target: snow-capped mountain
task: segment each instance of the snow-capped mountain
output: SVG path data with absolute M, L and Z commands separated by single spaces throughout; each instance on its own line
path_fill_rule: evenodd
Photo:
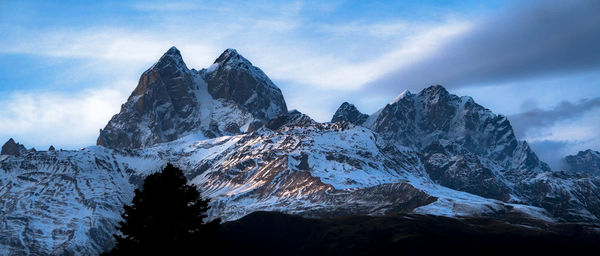
M 578 152 L 578 154 L 566 156 L 564 159 L 564 163 L 566 164 L 566 169 L 572 172 L 583 172 L 588 173 L 594 175 L 600 175 L 600 152 L 589 149 L 587 150 Z
M 262 71 L 232 49 L 226 50 L 209 68 L 198 71 L 188 69 L 178 49 L 172 47 L 149 69 L 143 73 L 136 88 L 121 109 L 100 132 L 96 145 L 114 148 L 135 148 L 151 146 L 158 143 L 171 141 L 191 133 L 201 134 L 207 138 L 238 134 L 246 131 L 253 122 L 264 122 L 288 111 L 281 92 Z
M 471 97 L 458 97 L 447 92 L 443 87 L 438 85 L 429 87 L 416 94 L 405 91 L 389 104 L 370 116 L 362 114 L 352 105 L 345 103 L 340 106 L 333 120 L 344 120 L 340 117 L 349 117 L 347 121 L 364 126 L 378 133 L 397 147 L 407 147 L 420 153 L 425 169 L 431 178 L 442 185 L 487 197 L 505 200 L 517 197 L 518 191 L 512 191 L 508 183 L 515 182 L 531 177 L 538 173 L 551 170 L 547 164 L 540 161 L 525 141 L 518 141 L 507 118 L 501 115 L 495 115 L 489 110 L 475 103 Z
M 599 178 L 588 175 L 552 172 L 523 141 L 517 140 L 507 119 L 475 103 L 471 98 L 452 95 L 440 86 L 429 87 L 417 94 L 406 92 L 374 114 L 362 114 L 353 104 L 343 103 L 329 123 L 319 123 L 296 110 L 288 111 L 281 92 L 262 71 L 232 49 L 228 49 L 207 69 L 196 70 L 187 68 L 178 49 L 172 48 L 141 76 L 138 86 L 121 109 L 100 132 L 98 145 L 75 151 L 28 151 L 19 146 L 19 154 L 1 154 L 0 159 L 0 216 L 0 254 L 96 254 L 111 247 L 111 238 L 123 206 L 132 200 L 133 190 L 145 177 L 170 162 L 184 170 L 191 183 L 196 184 L 204 195 L 212 199 L 210 217 L 233 221 L 256 210 L 272 210 L 312 217 L 360 214 L 380 215 L 407 212 L 452 216 L 517 216 L 548 221 L 575 221 L 598 222 L 600 217 Z M 14 148 L 17 142 L 9 141 L 6 148 Z

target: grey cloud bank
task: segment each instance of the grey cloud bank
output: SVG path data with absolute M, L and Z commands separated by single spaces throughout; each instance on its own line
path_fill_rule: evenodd
M 600 98 L 594 98 L 592 99 L 585 99 L 575 103 L 564 101 L 560 103 L 552 109 L 545 110 L 535 109 L 521 113 L 509 116 L 509 119 L 518 137 L 523 138 L 540 136 L 548 128 L 560 122 L 571 121 L 577 122 L 579 118 L 590 113 L 596 113 L 600 114 Z M 568 154 L 574 154 L 578 151 L 587 149 L 591 146 L 598 146 L 593 140 L 597 140 L 597 136 L 593 139 L 585 141 L 570 140 L 568 137 L 563 140 L 547 140 L 537 141 L 530 143 L 532 147 L 540 157 L 543 160 L 552 166 L 555 170 L 563 168 L 562 158 Z M 591 148 L 595 151 L 599 148 Z
M 536 129 L 543 127 L 547 127 L 552 125 L 559 121 L 571 120 L 581 116 L 588 111 L 591 111 L 595 108 L 600 107 L 600 98 L 596 98 L 592 99 L 585 99 L 575 104 L 570 102 L 563 101 L 554 108 L 549 110 L 534 109 L 526 112 L 509 116 L 509 119 L 518 136 L 522 137 L 526 136 L 528 132 L 535 132 Z
M 519 79 L 587 71 L 600 67 L 600 1 L 539 1 L 534 4 L 516 6 L 509 8 L 494 18 L 481 22 L 470 31 L 440 49 L 430 57 L 407 67 L 388 74 L 373 83 L 369 88 L 384 92 L 396 92 L 403 88 L 416 89 L 433 84 L 441 84 L 449 88 L 466 86 L 485 85 Z

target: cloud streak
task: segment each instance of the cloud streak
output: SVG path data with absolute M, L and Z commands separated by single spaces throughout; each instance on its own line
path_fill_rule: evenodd
M 509 119 L 518 137 L 528 141 L 541 159 L 550 164 L 553 169 L 557 170 L 562 168 L 562 158 L 570 154 L 574 154 L 582 150 L 591 149 L 598 150 L 598 145 L 600 145 L 600 139 L 597 132 L 600 131 L 600 96 L 599 98 L 585 99 L 575 103 L 563 101 L 553 108 L 545 110 L 535 109 L 518 114 L 510 115 Z
M 534 133 L 541 128 L 547 128 L 557 123 L 576 119 L 582 116 L 589 111 L 593 111 L 596 108 L 600 108 L 600 98 L 596 98 L 592 99 L 584 99 L 579 102 L 575 103 L 564 101 L 562 102 L 552 109 L 547 110 L 535 109 L 525 112 L 508 116 L 514 129 L 519 137 L 525 137 L 532 133 Z
M 341 12 L 342 3 L 324 6 L 307 2 L 263 3 L 195 3 L 183 1 L 165 5 L 160 2 L 123 4 L 133 17 L 121 26 L 100 20 L 92 26 L 36 27 L 0 25 L 0 54 L 39 56 L 78 63 L 53 74 L 55 82 L 43 89 L 62 88 L 59 84 L 75 83 L 83 86 L 76 91 L 43 93 L 21 91 L 0 98 L 3 104 L 11 107 L 0 110 L 1 120 L 12 124 L 0 130 L 0 137 L 10 135 L 27 137 L 23 131 L 27 131 L 40 142 L 45 140 L 40 132 L 56 132 L 61 139 L 68 127 L 54 129 L 55 124 L 40 121 L 52 116 L 60 123 L 69 123 L 71 118 L 86 120 L 76 109 L 86 109 L 88 103 L 79 99 L 98 95 L 91 102 L 98 108 L 113 106 L 110 114 L 102 113 L 103 121 L 87 120 L 92 124 L 80 127 L 80 145 L 93 144 L 97 133 L 135 85 L 138 76 L 172 45 L 179 47 L 189 68 L 206 68 L 226 48 L 235 48 L 260 68 L 281 87 L 290 108 L 297 108 L 319 121 L 327 121 L 342 101 L 353 101 L 368 113 L 378 109 L 404 89 L 419 89 L 437 83 L 453 88 L 472 85 L 486 85 L 496 91 L 495 82 L 585 70 L 600 66 L 600 25 L 597 13 L 599 4 L 593 1 L 545 2 L 516 6 L 494 13 L 492 18 L 442 14 L 427 20 L 393 16 L 380 19 L 367 19 L 357 16 L 326 20 L 320 17 Z M 522 123 L 523 127 L 517 129 L 533 131 L 544 125 L 553 125 L 545 121 Z M 64 115 L 59 115 L 53 99 L 59 99 L 72 108 Z M 20 111 L 31 107 L 30 111 L 41 111 L 40 117 L 33 118 Z M 66 137 L 64 141 L 74 145 L 73 139 Z M 121 84 L 119 89 L 105 84 Z M 36 101 L 52 107 L 43 108 Z M 38 133 L 33 126 L 42 127 Z
M 378 91 L 397 91 L 401 88 L 417 89 L 433 84 L 442 84 L 450 88 L 477 85 L 486 85 L 526 78 L 554 75 L 558 73 L 580 72 L 600 67 L 600 14 L 600 2 L 596 1 L 574 0 L 576 1 L 539 1 L 534 4 L 514 6 L 493 18 L 478 22 L 471 31 L 457 37 L 428 58 L 397 69 L 372 83 L 371 87 Z

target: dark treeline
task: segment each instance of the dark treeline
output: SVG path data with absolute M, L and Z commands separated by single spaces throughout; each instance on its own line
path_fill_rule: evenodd
M 600 248 L 600 235 L 598 226 L 571 224 L 552 224 L 522 220 L 527 224 L 520 225 L 493 218 L 470 218 L 458 219 L 436 216 L 414 214 L 376 217 L 368 216 L 355 216 L 319 219 L 310 219 L 297 216 L 271 212 L 255 212 L 236 221 L 224 223 L 221 228 L 223 238 L 227 245 L 227 255 L 249 254 L 254 255 L 429 255 L 597 255 Z

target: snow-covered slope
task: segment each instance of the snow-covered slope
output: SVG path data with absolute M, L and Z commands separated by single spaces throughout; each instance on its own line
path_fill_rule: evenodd
M 599 178 L 580 174 L 550 172 L 525 143 L 516 139 L 508 120 L 476 104 L 470 98 L 451 95 L 441 86 L 430 87 L 417 94 L 406 92 L 374 114 L 367 116 L 348 103 L 342 105 L 331 123 L 319 123 L 296 110 L 288 111 L 280 91 L 261 71 L 232 49 L 226 50 L 211 67 L 197 71 L 186 67 L 177 49 L 171 48 L 159 61 L 143 74 L 137 87 L 129 99 L 101 132 L 97 144 L 79 151 L 26 151 L 21 145 L 18 155 L 0 155 L 0 254 L 96 254 L 112 246 L 111 236 L 123 205 L 131 202 L 134 187 L 139 186 L 145 176 L 170 162 L 184 170 L 191 183 L 198 185 L 204 195 L 212 199 L 210 217 L 234 220 L 256 210 L 271 210 L 313 217 L 360 214 L 379 215 L 406 212 L 452 216 L 516 216 L 551 221 L 580 221 L 597 222 L 600 215 Z M 6 148 L 14 148 L 14 141 Z
M 220 217 L 226 220 L 234 220 L 256 210 L 279 211 L 313 217 L 360 214 L 383 214 L 410 212 L 456 216 L 471 216 L 475 215 L 500 216 L 510 214 L 550 220 L 551 216 L 541 208 L 502 202 L 443 187 L 428 178 L 416 152 L 408 149 L 400 150 L 387 144 L 375 132 L 345 123 L 288 122 L 274 130 L 264 127 L 253 133 L 205 139 L 200 135 L 192 135 L 144 149 L 122 150 L 94 146 L 78 151 L 40 151 L 20 157 L 9 156 L 0 161 L 2 191 L 0 195 L 3 210 L 0 215 L 3 225 L 0 231 L 1 254 L 19 253 L 40 254 L 59 254 L 65 252 L 80 254 L 95 254 L 111 247 L 110 233 L 114 232 L 123 205 L 131 201 L 134 189 L 146 175 L 161 168 L 168 161 L 184 169 L 191 182 L 201 188 L 204 195 L 212 198 L 211 218 Z
M 0 217 L 2 225 L 0 229 L 0 255 L 39 255 L 50 254 L 57 255 L 67 251 L 82 255 L 97 254 L 110 246 L 110 238 L 114 230 L 113 226 L 118 222 L 122 204 L 130 202 L 133 196 L 134 185 L 130 182 L 135 172 L 129 167 L 134 165 L 137 172 L 153 171 L 163 163 L 158 158 L 130 157 L 115 154 L 110 150 L 100 147 L 91 147 L 81 151 L 49 151 L 29 153 L 20 157 L 11 156 L 2 160 L 0 166 L 2 173 L 0 177 Z

